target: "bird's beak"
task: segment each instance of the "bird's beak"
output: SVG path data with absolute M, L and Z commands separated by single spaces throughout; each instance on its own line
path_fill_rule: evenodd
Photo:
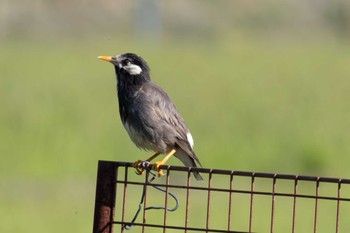
M 99 56 L 96 58 L 106 61 L 111 62 L 112 61 L 112 57 L 110 56 Z

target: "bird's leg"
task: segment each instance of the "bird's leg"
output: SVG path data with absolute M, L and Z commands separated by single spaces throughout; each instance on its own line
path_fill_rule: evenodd
M 162 170 L 159 169 L 160 166 L 165 164 L 171 156 L 175 154 L 176 152 L 176 150 L 174 149 L 172 150 L 165 156 L 163 160 L 159 161 L 154 163 L 154 165 L 152 169 L 158 172 L 158 176 L 162 176 L 163 174 Z
M 151 162 L 149 161 L 151 161 L 159 155 L 162 153 L 160 152 L 158 152 L 156 153 L 152 156 L 145 161 Z
M 132 166 L 136 169 L 136 174 L 141 175 L 144 173 L 144 169 L 142 168 L 141 167 L 142 162 L 144 161 L 140 160 L 137 160 L 139 161 L 134 162 Z M 162 153 L 160 152 L 158 152 L 156 153 L 146 160 L 146 161 L 150 162 L 151 161 L 155 158 L 160 154 Z

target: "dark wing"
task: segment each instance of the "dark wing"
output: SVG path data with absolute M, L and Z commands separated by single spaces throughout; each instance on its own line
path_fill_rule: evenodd
M 186 152 L 189 156 L 200 164 L 200 163 L 191 146 L 188 140 L 187 135 L 189 132 L 182 117 L 169 97 L 160 87 L 151 82 L 144 84 L 138 93 L 138 99 L 143 100 L 138 102 L 144 105 L 139 107 L 148 115 L 142 118 L 143 122 L 157 134 L 162 137 L 165 142 L 171 145 L 177 145 Z

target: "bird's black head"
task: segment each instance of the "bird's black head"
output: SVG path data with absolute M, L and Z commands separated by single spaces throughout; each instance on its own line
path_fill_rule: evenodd
M 114 65 L 117 74 L 118 82 L 133 84 L 141 84 L 145 82 L 150 81 L 150 70 L 147 63 L 144 59 L 137 55 L 132 53 L 127 53 L 114 56 L 99 56 L 98 58 L 102 60 L 108 61 Z

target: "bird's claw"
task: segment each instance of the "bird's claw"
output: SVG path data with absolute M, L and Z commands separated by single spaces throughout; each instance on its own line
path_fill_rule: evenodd
M 164 165 L 163 164 L 159 162 L 155 162 L 153 166 L 152 165 L 152 170 L 156 171 L 158 175 L 158 177 L 160 177 L 164 175 L 163 171 L 160 169 L 159 170 L 160 165 Z
M 140 175 L 144 174 L 145 170 L 145 168 L 149 163 L 149 161 L 145 161 L 139 160 L 135 162 L 131 165 L 136 169 L 135 173 L 138 175 Z M 160 177 L 164 175 L 164 172 L 160 169 L 158 168 L 163 164 L 159 162 L 155 162 L 153 166 L 152 165 L 152 170 L 156 171 L 159 178 Z
M 158 170 L 157 173 L 159 178 L 160 177 L 164 175 L 164 174 L 162 170 Z
M 136 169 L 135 172 L 137 175 L 143 175 L 144 173 L 144 169 L 142 168 L 134 168 Z
M 133 167 L 137 170 L 134 172 L 138 175 L 142 175 L 144 173 L 144 169 L 142 165 L 143 165 L 143 161 L 139 160 L 135 162 L 132 164 L 132 168 Z

